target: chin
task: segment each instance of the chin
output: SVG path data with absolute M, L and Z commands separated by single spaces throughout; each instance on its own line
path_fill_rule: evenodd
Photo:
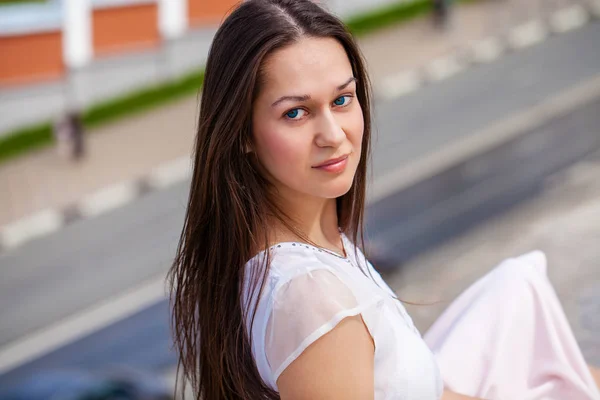
M 353 179 L 349 179 L 342 182 L 337 182 L 328 184 L 321 192 L 320 197 L 331 199 L 340 197 L 348 193 L 351 188 L 353 183 Z

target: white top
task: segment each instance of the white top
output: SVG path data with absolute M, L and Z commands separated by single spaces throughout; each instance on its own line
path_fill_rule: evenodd
M 441 399 L 443 384 L 434 356 L 425 343 L 402 304 L 358 249 L 358 264 L 354 246 L 345 236 L 341 237 L 348 257 L 302 243 L 294 242 L 281 243 L 271 247 L 271 267 L 261 294 L 253 324 L 250 329 L 250 318 L 246 318 L 246 329 L 251 331 L 251 340 L 253 355 L 262 379 L 274 390 L 278 391 L 276 382 L 279 376 L 307 347 L 332 329 L 344 318 L 360 314 L 373 339 L 375 346 L 374 363 L 375 399 L 426 400 Z M 246 263 L 246 280 L 243 300 L 246 307 L 250 298 L 256 300 L 256 294 L 249 295 L 249 284 L 266 254 L 262 252 Z M 252 316 L 252 307 L 248 316 Z

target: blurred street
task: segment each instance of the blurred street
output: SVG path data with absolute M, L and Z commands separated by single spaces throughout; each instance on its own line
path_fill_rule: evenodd
M 8 188 L 0 212 L 0 226 L 10 223 L 44 209 L 68 207 L 82 198 L 117 183 L 126 182 L 146 175 L 158 166 L 189 154 L 193 140 L 197 99 L 190 97 L 140 116 L 92 130 L 87 138 L 89 151 L 85 160 L 75 166 L 58 159 L 55 149 L 47 148 L 3 164 L 0 168 L 0 186 Z M 456 8 L 451 31 L 442 33 L 433 29 L 428 18 L 384 29 L 358 39 L 367 61 L 376 96 L 383 100 L 389 98 L 389 87 L 395 83 L 401 83 L 414 73 L 436 74 L 436 64 L 449 58 L 460 57 L 472 47 L 498 36 L 508 36 L 510 28 L 519 26 L 532 18 L 545 16 L 562 7 L 579 3 L 575 0 L 555 2 L 540 1 L 545 7 L 532 7 L 530 0 L 490 0 Z M 453 118 L 453 124 L 470 124 L 464 128 L 469 130 L 478 129 L 493 120 L 537 102 L 546 96 L 598 71 L 588 60 L 598 55 L 594 50 L 594 34 L 590 33 L 578 40 L 574 48 L 566 43 L 560 48 L 563 53 L 556 54 L 549 50 L 541 50 L 529 60 L 517 61 L 508 67 L 514 71 L 507 75 L 525 96 L 515 95 L 513 89 L 495 75 L 503 66 L 497 65 L 481 77 L 484 81 L 470 80 L 472 88 L 461 88 L 470 99 L 487 91 L 504 90 L 491 100 L 501 103 L 498 110 L 494 102 L 488 103 L 491 110 L 480 116 L 458 102 L 442 112 L 449 116 L 462 110 L 469 118 Z M 386 110 L 376 108 L 376 112 L 385 113 L 398 109 L 404 115 L 414 114 L 415 110 L 437 116 L 438 109 L 428 109 L 413 101 L 400 98 L 399 102 L 390 102 Z M 375 173 L 390 168 L 389 162 L 395 163 L 398 158 L 388 158 L 386 153 L 375 158 Z M 538 82 L 536 67 L 542 64 L 557 73 L 570 76 L 548 76 Z M 388 148 L 390 152 L 399 148 L 407 157 L 421 155 L 422 150 L 409 146 Z M 3 113 L 10 114 L 27 112 L 20 101 L 14 110 L 5 106 Z M 431 131 L 431 140 L 425 140 L 419 144 L 426 147 L 437 140 L 438 131 Z M 411 119 L 417 123 L 437 123 L 436 119 L 425 117 Z M 130 151 L 143 142 L 144 148 L 133 156 Z M 381 126 L 377 119 L 381 138 L 387 133 L 387 126 Z M 93 76 L 91 84 L 103 86 L 103 80 Z M 586 58 L 580 62 L 573 63 L 575 53 Z M 434 90 L 430 96 L 449 101 Z M 403 127 L 402 132 L 414 132 L 415 126 Z M 399 122 L 397 118 L 388 119 L 392 127 Z M 27 88 L 27 95 L 35 100 L 36 96 L 30 93 L 33 88 Z M 128 57 L 122 62 L 129 66 L 133 61 Z M 410 135 L 393 136 L 404 141 Z M 463 135 L 465 130 L 457 126 L 456 131 Z M 449 88 L 448 95 L 457 99 L 454 93 Z M 108 60 L 115 64 L 119 60 L 114 57 Z M 383 149 L 390 143 L 381 140 Z M 487 113 L 497 113 L 488 118 Z M 552 58 L 546 62 L 545 55 Z M 404 109 L 406 103 L 412 108 Z M 4 93 L 0 89 L 0 100 Z
M 497 265 L 499 261 L 537 249 L 544 251 L 548 259 L 548 273 L 551 281 L 554 285 L 576 337 L 589 363 L 600 366 L 600 256 L 597 244 L 600 234 L 600 152 L 595 152 L 571 167 L 549 178 L 541 194 L 510 211 L 462 235 L 456 236 L 440 247 L 417 257 L 385 275 L 386 280 L 403 300 L 420 303 L 443 302 L 430 306 L 405 305 L 419 330 L 425 332 L 451 300 L 477 279 Z
M 600 366 L 600 254 L 597 248 L 600 230 L 600 22 L 587 12 L 585 21 L 574 22 L 579 14 L 556 21 L 556 10 L 583 10 L 580 0 L 547 1 L 496 0 L 457 6 L 447 33 L 435 30 L 427 17 L 380 30 L 358 39 L 371 73 L 375 93 L 373 158 L 367 226 L 375 261 L 381 261 L 382 275 L 402 299 L 414 302 L 445 301 L 433 306 L 405 306 L 423 333 L 456 295 L 502 260 L 538 248 L 548 255 L 550 275 L 587 361 Z M 162 282 L 174 255 L 183 220 L 188 191 L 188 161 L 194 137 L 197 98 L 193 96 L 88 132 L 86 157 L 75 165 L 59 158 L 54 147 L 41 149 L 0 164 L 0 227 L 16 226 L 22 220 L 48 210 L 58 210 L 65 221 L 50 233 L 0 249 L 0 321 L 0 389 L 43 369 L 77 368 L 94 371 L 116 366 L 133 367 L 172 379 L 175 357 L 169 346 L 168 307 Z M 532 20 L 548 21 L 543 38 L 521 31 Z M 491 207 L 497 192 L 512 194 L 497 207 Z M 157 167 L 166 181 L 156 178 Z M 102 200 L 115 206 L 97 204 Z

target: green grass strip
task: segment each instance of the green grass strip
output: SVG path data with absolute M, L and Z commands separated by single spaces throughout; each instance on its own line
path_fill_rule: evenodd
M 38 125 L 28 127 L 15 131 L 8 136 L 0 137 L 0 162 L 16 156 L 28 151 L 32 150 L 51 144 L 53 141 L 52 129 L 50 123 L 43 123 Z
M 84 127 L 87 129 L 100 126 L 106 123 L 110 122 L 151 109 L 169 102 L 197 92 L 202 84 L 204 76 L 204 70 L 194 72 L 179 79 L 140 90 L 131 93 L 122 97 L 104 102 L 94 106 L 84 113 L 82 117 Z
M 163 105 L 171 101 L 196 93 L 202 84 L 204 75 L 203 70 L 191 73 L 179 79 L 133 92 L 124 96 L 95 105 L 83 113 L 82 120 L 85 129 L 95 128 L 154 108 Z M 16 130 L 0 138 L 0 163 L 31 150 L 37 149 L 54 143 L 51 122 L 37 125 Z
M 47 2 L 47 0 L 0 0 L 0 7 L 3 6 L 9 6 L 18 5 L 29 4 L 34 3 L 32 4 L 39 3 L 37 4 L 42 3 L 42 4 Z
M 349 19 L 346 24 L 355 36 L 361 36 L 386 27 L 406 21 L 410 20 L 428 13 L 432 10 L 431 0 L 419 0 L 411 3 L 403 3 L 395 4 Z
M 148 110 L 197 92 L 203 83 L 204 71 L 199 70 L 181 78 L 135 91 L 129 94 L 106 101 L 91 107 L 83 113 L 82 118 L 85 129 L 94 128 Z M 432 9 L 430 0 L 419 0 L 415 2 L 395 4 L 348 20 L 347 25 L 356 36 L 361 36 L 391 25 L 410 20 L 428 13 Z M 41 124 L 16 130 L 0 137 L 0 163 L 8 159 L 15 157 L 28 151 L 52 144 L 54 140 L 51 129 L 51 122 Z

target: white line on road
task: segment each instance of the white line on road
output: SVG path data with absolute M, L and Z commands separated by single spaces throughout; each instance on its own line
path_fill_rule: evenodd
M 557 11 L 551 15 L 549 25 L 552 30 L 557 33 L 561 33 L 569 31 L 584 25 L 589 19 L 589 15 L 586 9 L 580 5 L 574 5 Z
M 537 20 L 532 20 L 512 29 L 509 34 L 508 40 L 511 47 L 515 49 L 521 49 L 535 44 L 544 40 L 547 35 L 547 31 L 541 21 Z
M 376 179 L 369 191 L 368 203 L 374 203 L 415 183 L 428 178 L 475 155 L 480 154 L 528 131 L 552 118 L 556 118 L 591 101 L 600 95 L 600 74 L 596 77 L 545 101 L 539 105 L 494 124 L 489 127 L 450 144 L 441 149 L 407 165 L 403 165 L 387 174 Z
M 171 367 L 162 373 L 165 382 L 170 389 L 171 387 L 174 391 L 176 387 L 177 375 L 177 367 Z M 179 378 L 177 390 L 178 395 L 174 400 L 180 400 L 184 398 L 194 398 L 193 388 L 191 386 L 188 382 L 185 388 L 184 397 L 181 392 L 182 380 L 182 372 L 180 369 L 179 374 Z
M 189 156 L 185 156 L 162 165 L 151 171 L 147 179 L 147 183 L 154 189 L 162 189 L 174 184 L 188 179 L 191 175 L 191 160 Z
M 481 63 L 487 63 L 495 60 L 499 58 L 502 54 L 504 49 L 500 40 L 494 37 L 490 37 L 479 41 L 472 44 L 471 49 L 471 55 L 474 62 Z
M 44 210 L 11 224 L 3 226 L 0 230 L 0 243 L 3 247 L 12 248 L 36 237 L 39 237 L 53 232 L 59 229 L 63 226 L 64 222 L 63 215 L 55 210 Z
M 546 190 L 550 191 L 555 190 L 564 190 L 564 185 L 567 185 L 571 187 L 592 185 L 597 182 L 600 171 L 600 162 L 594 162 L 587 160 L 585 160 L 565 170 L 560 171 L 548 177 L 544 182 Z
M 418 71 L 414 70 L 412 71 L 404 71 L 387 77 L 383 80 L 383 84 L 380 88 L 380 91 L 386 99 L 394 99 L 412 92 L 418 89 L 423 83 Z
M 126 182 L 110 186 L 86 197 L 79 203 L 77 208 L 83 218 L 87 218 L 94 217 L 108 211 L 122 206 L 128 203 L 137 197 L 139 189 L 134 182 Z
M 54 324 L 7 345 L 0 349 L 0 375 L 27 362 L 33 360 L 65 345 L 136 313 L 167 298 L 165 291 L 165 275 L 159 275 L 124 293 L 108 301 L 102 302 Z
M 425 68 L 427 76 L 431 81 L 439 81 L 450 77 L 456 74 L 461 71 L 464 67 L 459 61 L 457 55 L 449 55 L 451 56 L 442 57 L 434 60 L 429 63 Z

